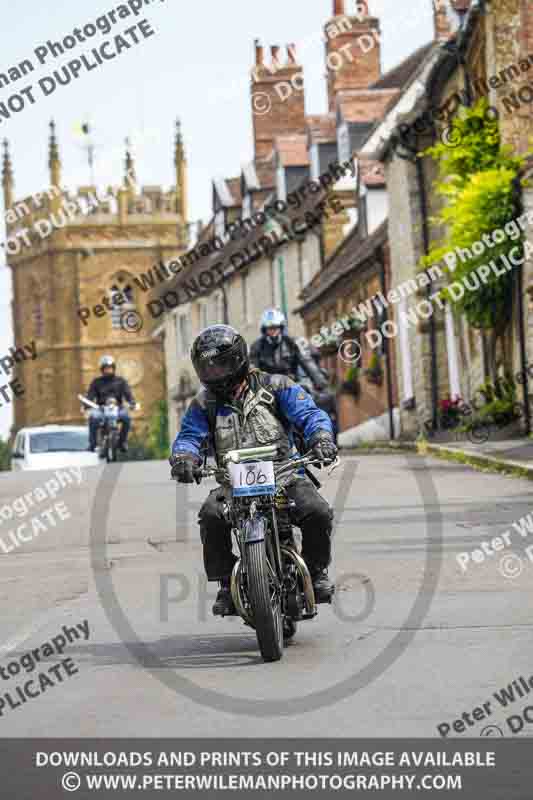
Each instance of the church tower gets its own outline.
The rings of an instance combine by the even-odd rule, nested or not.
[[[7,141],[3,143],[2,178],[6,225],[6,260],[12,272],[14,337],[16,349],[35,342],[37,360],[19,360],[15,374],[24,386],[24,395],[14,400],[14,428],[47,424],[81,424],[84,420],[77,397],[99,373],[98,362],[103,353],[114,355],[118,373],[127,379],[142,410],[132,413],[134,426],[139,434],[150,419],[158,401],[166,396],[162,340],[152,335],[160,321],[152,319],[145,306],[150,298],[134,279],[161,263],[177,258],[188,249],[185,152],[179,128],[175,150],[176,182],[168,192],[156,185],[139,187],[137,183],[134,158],[128,143],[126,148],[123,185],[102,190],[92,185],[82,186],[72,193],[61,186],[62,166],[55,124],[51,122],[48,148],[49,188],[16,202],[13,172]]]

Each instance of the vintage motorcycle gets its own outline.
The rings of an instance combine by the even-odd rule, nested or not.
[[[298,621],[313,619],[317,613],[312,580],[306,564],[298,552],[289,518],[290,502],[282,486],[289,476],[299,469],[321,463],[311,457],[301,457],[279,466],[272,461],[277,453],[277,445],[231,450],[223,457],[224,467],[218,468],[205,466],[197,473],[203,477],[217,477],[220,483],[231,486],[231,499],[223,502],[223,516],[230,523],[240,554],[231,576],[231,593],[236,609],[246,624],[255,629],[261,655],[266,662],[276,661],[282,658],[284,643],[295,635]],[[341,463],[336,459],[329,469],[329,474]]]
[[[104,416],[99,426],[97,434],[97,446],[100,457],[105,458],[108,463],[117,461],[118,444],[120,432],[119,408],[118,401],[112,397],[108,398],[104,406],[100,406],[81,395],[77,395],[84,406],[98,410],[103,409]]]

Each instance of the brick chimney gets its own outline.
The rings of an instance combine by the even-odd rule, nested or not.
[[[370,15],[367,1],[356,2],[356,15],[345,14],[345,0],[333,0],[333,17],[325,24],[326,53],[329,112],[335,109],[337,94],[344,90],[365,89],[381,77],[381,53],[379,19]]]
[[[253,121],[255,159],[262,159],[269,155],[273,149],[275,137],[280,135],[305,133],[306,128],[303,77],[303,67],[297,63],[295,44],[288,44],[285,53],[280,57],[280,47],[272,45],[270,63],[265,63],[264,48],[257,39],[255,45],[255,64],[251,74],[251,97]]]
[[[463,12],[468,9],[469,4],[469,0],[438,0],[431,0],[433,5],[434,25],[434,36],[436,41],[443,42],[447,41],[455,32],[457,28],[458,14],[459,11]]]

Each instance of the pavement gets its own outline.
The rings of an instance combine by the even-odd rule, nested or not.
[[[434,443],[428,442],[428,451],[437,454],[461,454],[478,462],[481,467],[484,463],[488,466],[498,467],[521,471],[524,476],[533,479],[533,440],[527,437],[496,441],[491,441],[481,444],[475,444],[467,441],[443,443]]]
[[[522,572],[505,568],[501,555],[478,549],[533,509],[533,489],[527,479],[478,472],[465,465],[401,451],[380,455],[343,455],[341,467],[329,477],[319,474],[336,514],[333,573],[338,587],[334,606],[321,606],[316,620],[303,622],[280,662],[265,665],[259,655],[254,632],[237,618],[216,619],[210,609],[217,586],[204,582],[196,513],[210,486],[178,487],[169,480],[166,462],[141,462],[88,468],[80,484],[63,487],[57,498],[66,504],[72,516],[29,540],[30,515],[24,516],[26,541],[0,558],[0,728],[7,737],[213,736],[439,737],[439,727],[463,739],[497,728],[501,735],[531,735],[533,724],[507,721],[511,714],[520,717],[528,698],[517,698],[510,709],[502,707],[492,695],[522,675],[527,679],[533,674],[531,581],[533,562],[522,553]],[[49,473],[1,474],[0,509],[50,478]],[[33,679],[33,697],[22,699],[16,690]],[[0,533],[9,542],[14,523],[1,518]],[[471,712],[490,700],[490,712],[473,719]],[[463,569],[458,554],[481,552]],[[37,675],[46,670],[52,684],[38,687]],[[453,731],[451,725],[465,713],[470,716]],[[38,650],[40,663],[24,657]],[[44,644],[56,641],[51,653]]]

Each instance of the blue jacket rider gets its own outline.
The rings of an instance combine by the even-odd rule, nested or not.
[[[337,453],[331,421],[326,413],[318,409],[309,394],[287,376],[269,374],[250,368],[248,349],[244,338],[229,325],[214,325],[202,331],[193,343],[191,353],[192,363],[203,386],[191,403],[183,419],[181,429],[174,442],[171,455],[172,476],[181,482],[190,483],[200,480],[198,471],[202,462],[200,450],[211,439],[219,466],[224,454],[232,449],[277,444],[279,461],[288,460],[294,451],[291,429],[296,427],[314,456],[325,464],[334,461]],[[326,572],[331,558],[331,534],[333,511],[307,476],[295,474],[284,487],[291,503],[291,522],[302,529],[303,555],[311,573],[317,602],[328,602],[334,590]],[[204,563],[208,580],[220,580],[220,589],[212,613],[224,616],[235,612],[230,590],[230,576],[236,559],[232,552],[231,529],[221,513],[225,489],[220,487],[210,492],[199,513],[200,533],[203,546]]]

